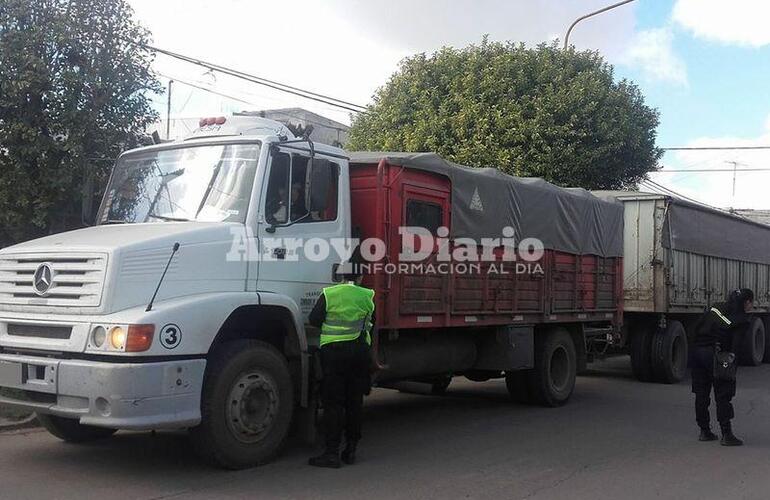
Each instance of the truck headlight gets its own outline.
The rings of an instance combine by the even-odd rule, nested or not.
[[[92,343],[95,347],[100,348],[104,345],[107,335],[106,329],[102,326],[98,326],[93,329],[91,339]]]
[[[150,350],[154,336],[155,324],[132,324],[130,325],[97,325],[91,330],[90,347],[90,351],[112,352],[141,352]]]
[[[127,338],[126,331],[123,327],[119,326],[114,326],[110,331],[110,343],[112,348],[116,350],[122,351],[125,347]]]

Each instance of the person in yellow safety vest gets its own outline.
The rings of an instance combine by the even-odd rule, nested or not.
[[[371,332],[374,321],[374,290],[360,286],[361,276],[358,265],[353,264],[353,273],[345,275],[349,282],[324,288],[309,317],[310,324],[321,328],[320,343],[321,366],[323,373],[321,397],[323,405],[323,424],[325,435],[325,450],[321,455],[308,459],[311,466],[339,468],[342,460],[347,464],[354,464],[357,445],[361,437],[363,398],[368,393],[370,384],[370,358]],[[344,429],[346,445],[340,458],[340,448]]]

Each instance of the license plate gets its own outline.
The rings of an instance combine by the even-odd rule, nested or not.
[[[13,387],[21,385],[22,379],[22,365],[19,363],[0,361],[0,386]]]

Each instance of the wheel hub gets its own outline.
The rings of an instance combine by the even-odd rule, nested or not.
[[[269,431],[274,423],[279,406],[278,391],[274,381],[262,373],[254,371],[242,374],[236,381],[230,391],[226,410],[227,422],[229,429],[238,440],[245,443],[253,443],[262,439]]]

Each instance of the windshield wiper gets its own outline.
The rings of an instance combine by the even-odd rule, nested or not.
[[[128,221],[124,220],[116,219],[110,219],[100,223],[100,225],[104,225],[121,224],[128,224]]]
[[[205,206],[208,199],[221,170],[222,166],[224,160],[220,160],[214,170],[211,177],[207,187],[204,193],[195,215],[196,220]]]
[[[183,222],[188,222],[192,221],[190,219],[173,217],[159,215],[151,213],[149,213],[148,216],[154,218],[159,219],[164,221]]]

